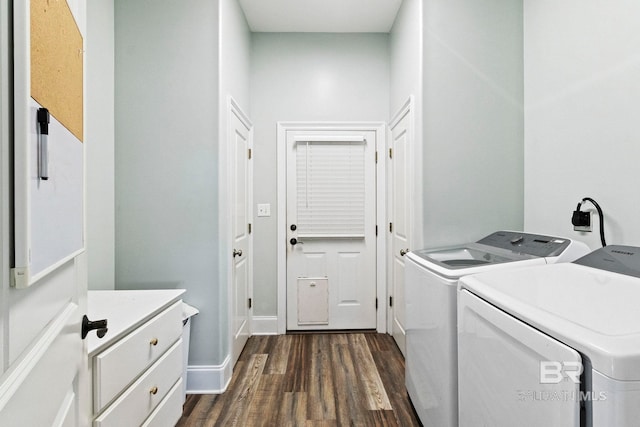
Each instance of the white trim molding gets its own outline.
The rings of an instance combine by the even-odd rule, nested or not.
[[[278,316],[253,316],[251,323],[251,329],[252,335],[278,335]]]
[[[189,365],[187,369],[186,390],[186,394],[220,394],[226,391],[232,377],[233,369],[230,356],[229,354],[221,365]]]

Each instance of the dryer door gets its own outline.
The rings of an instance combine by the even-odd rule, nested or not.
[[[466,290],[459,292],[458,321],[459,371],[459,426],[555,426],[578,427],[580,423],[580,374],[582,370],[581,357],[576,351],[540,332],[489,304]]]

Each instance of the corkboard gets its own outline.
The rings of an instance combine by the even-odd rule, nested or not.
[[[50,113],[75,136],[81,141],[83,140],[83,39],[66,0],[30,0],[31,85],[31,96],[38,104],[49,109]]]

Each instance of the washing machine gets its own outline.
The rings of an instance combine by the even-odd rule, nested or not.
[[[627,427],[639,425],[640,415],[640,248],[625,246],[606,246],[572,263],[551,265],[488,273],[461,279],[459,287],[459,404],[460,426],[558,426]]]
[[[457,387],[457,354],[456,323],[458,281],[461,277],[482,272],[550,263],[572,261],[590,252],[584,243],[565,238],[510,231],[497,231],[479,241],[451,247],[410,252],[406,256],[405,273],[406,327],[406,355],[405,382],[409,395],[419,417],[425,426],[454,427],[458,426]]]

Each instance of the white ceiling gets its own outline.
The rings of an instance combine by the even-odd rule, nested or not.
[[[389,32],[393,24],[402,0],[238,0],[243,9],[251,31],[257,32]]]

